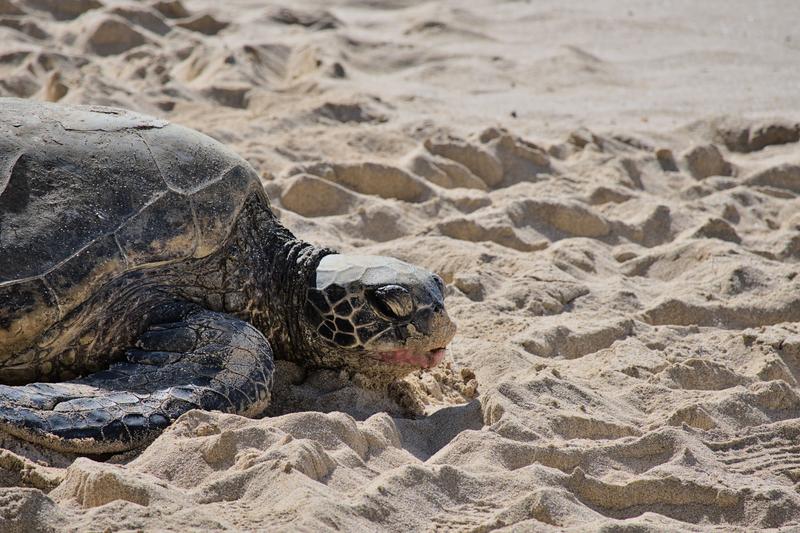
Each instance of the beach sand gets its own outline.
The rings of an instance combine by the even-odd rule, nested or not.
[[[270,416],[259,419],[195,411],[186,414],[145,450],[100,461],[54,454],[0,435],[0,531],[235,530],[464,531],[728,531],[800,526],[800,177],[800,3],[789,1],[412,1],[408,0],[294,1],[214,1],[0,0],[0,95],[125,107],[198,129],[232,147],[258,170],[281,220],[303,239],[353,252],[391,255],[436,270],[447,282],[447,307],[460,329],[441,368],[412,375],[388,391],[365,390],[347,373],[311,372],[283,363]]]

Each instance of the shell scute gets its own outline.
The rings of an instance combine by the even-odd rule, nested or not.
[[[72,132],[56,129],[62,127],[56,123],[36,134],[17,138],[24,151],[18,156],[10,170],[6,186],[0,196],[0,282],[42,275],[99,237],[113,232],[123,221],[132,216],[166,188],[142,140],[135,133],[119,132]],[[7,116],[8,110],[0,103],[0,121]]]
[[[191,197],[194,207],[199,232],[197,249],[195,251],[195,257],[203,257],[213,252],[230,231],[234,220],[247,197],[261,187],[258,177],[254,170],[248,166],[237,164],[225,172],[220,180],[213,182],[195,193]]]
[[[196,131],[171,125],[163,128],[153,128],[140,131],[140,135],[146,142],[164,180],[172,190],[184,193],[193,193],[218,180],[232,167],[243,164],[243,160],[229,149],[217,141]]]
[[[130,265],[134,266],[176,260],[192,256],[196,243],[196,230],[190,201],[186,196],[169,191],[125,223],[116,233],[116,237],[120,244]]]
[[[63,307],[71,309],[90,296],[94,288],[126,270],[126,262],[112,234],[96,240],[45,275],[44,278],[55,294],[59,302]]]

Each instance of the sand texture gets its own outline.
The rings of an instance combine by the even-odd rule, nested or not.
[[[0,531],[235,530],[374,531],[749,531],[760,528],[800,528],[800,123],[800,3],[793,1],[421,1],[402,0],[272,1],[150,0],[0,0],[0,95],[121,106],[194,127],[229,145],[254,165],[283,221],[301,237],[347,251],[393,255],[437,271],[447,282],[447,306],[460,329],[443,367],[410,377],[387,392],[363,390],[356,375],[313,372],[283,362],[270,416],[256,420],[216,413],[188,412],[145,450],[101,461],[57,455],[0,435]]]

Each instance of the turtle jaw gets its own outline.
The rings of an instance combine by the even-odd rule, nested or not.
[[[456,325],[449,317],[444,309],[440,309],[431,319],[428,324],[429,328],[426,335],[408,338],[401,344],[391,344],[387,343],[382,346],[367,347],[367,354],[371,359],[379,361],[387,365],[412,370],[417,368],[430,369],[441,363],[447,353],[447,347],[454,337],[457,329]]]
[[[398,366],[409,366],[427,369],[437,366],[444,358],[446,354],[446,348],[438,348],[423,352],[417,352],[407,349],[400,349],[389,351],[383,351],[374,353],[371,357],[389,365]]]

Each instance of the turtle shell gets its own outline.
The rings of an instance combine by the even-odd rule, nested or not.
[[[207,256],[223,245],[246,198],[256,192],[267,202],[257,174],[248,163],[220,143],[200,133],[165,121],[119,109],[96,106],[71,107],[0,97],[0,354],[11,355],[92,295],[104,283],[132,269]]]

